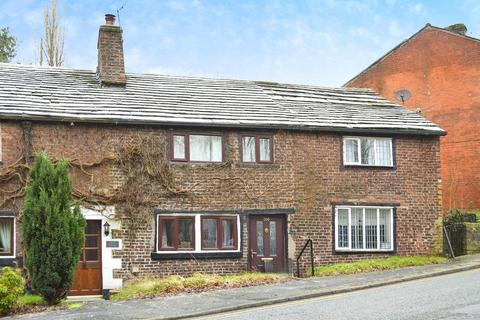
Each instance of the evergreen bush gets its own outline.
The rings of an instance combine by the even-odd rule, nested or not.
[[[19,299],[23,296],[24,286],[24,280],[21,275],[17,272],[8,267],[4,267],[2,271],[0,278],[0,314],[6,314],[10,312],[13,307],[19,303]]]
[[[65,160],[59,161],[55,166],[46,153],[41,153],[36,156],[35,162],[29,173],[29,178],[27,184],[22,227],[22,233],[26,256],[26,264],[32,288],[43,297],[48,304],[57,304],[65,297],[72,284],[75,269],[79,260],[84,239],[84,233],[85,221],[81,214],[78,204],[74,204],[72,197],[72,184],[69,172],[69,163]]]

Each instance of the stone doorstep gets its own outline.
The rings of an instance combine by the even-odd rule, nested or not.
[[[97,301],[104,300],[102,295],[82,295],[84,296],[78,295],[80,296],[67,296],[66,301],[69,302],[78,302]]]

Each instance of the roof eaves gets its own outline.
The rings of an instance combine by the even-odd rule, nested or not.
[[[437,136],[445,136],[447,133],[442,129],[436,126],[429,128],[362,128],[334,126],[319,126],[301,125],[295,124],[291,125],[285,124],[265,124],[267,123],[256,124],[236,122],[227,123],[214,121],[210,122],[186,122],[152,121],[148,120],[139,122],[138,120],[120,119],[79,118],[73,118],[31,115],[21,114],[23,115],[0,114],[0,119],[5,120],[36,121],[80,123],[99,123],[117,125],[121,124],[143,126],[147,125],[158,126],[183,127],[187,126],[191,127],[220,128],[262,129],[302,131],[323,132],[334,132],[366,134],[406,135]]]

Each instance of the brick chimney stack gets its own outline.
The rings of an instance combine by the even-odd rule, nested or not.
[[[462,35],[466,35],[467,31],[467,27],[462,23],[457,23],[459,24],[454,24],[447,27],[445,29]]]
[[[115,25],[115,15],[109,14],[105,14],[105,25],[100,26],[97,46],[98,50],[98,59],[97,72],[101,85],[125,86],[127,80],[125,75],[124,58],[123,46],[122,29],[118,26]]]

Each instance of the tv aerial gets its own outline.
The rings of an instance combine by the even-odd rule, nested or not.
[[[403,103],[408,100],[411,96],[412,95],[410,91],[406,89],[402,89],[395,92],[395,98]]]

